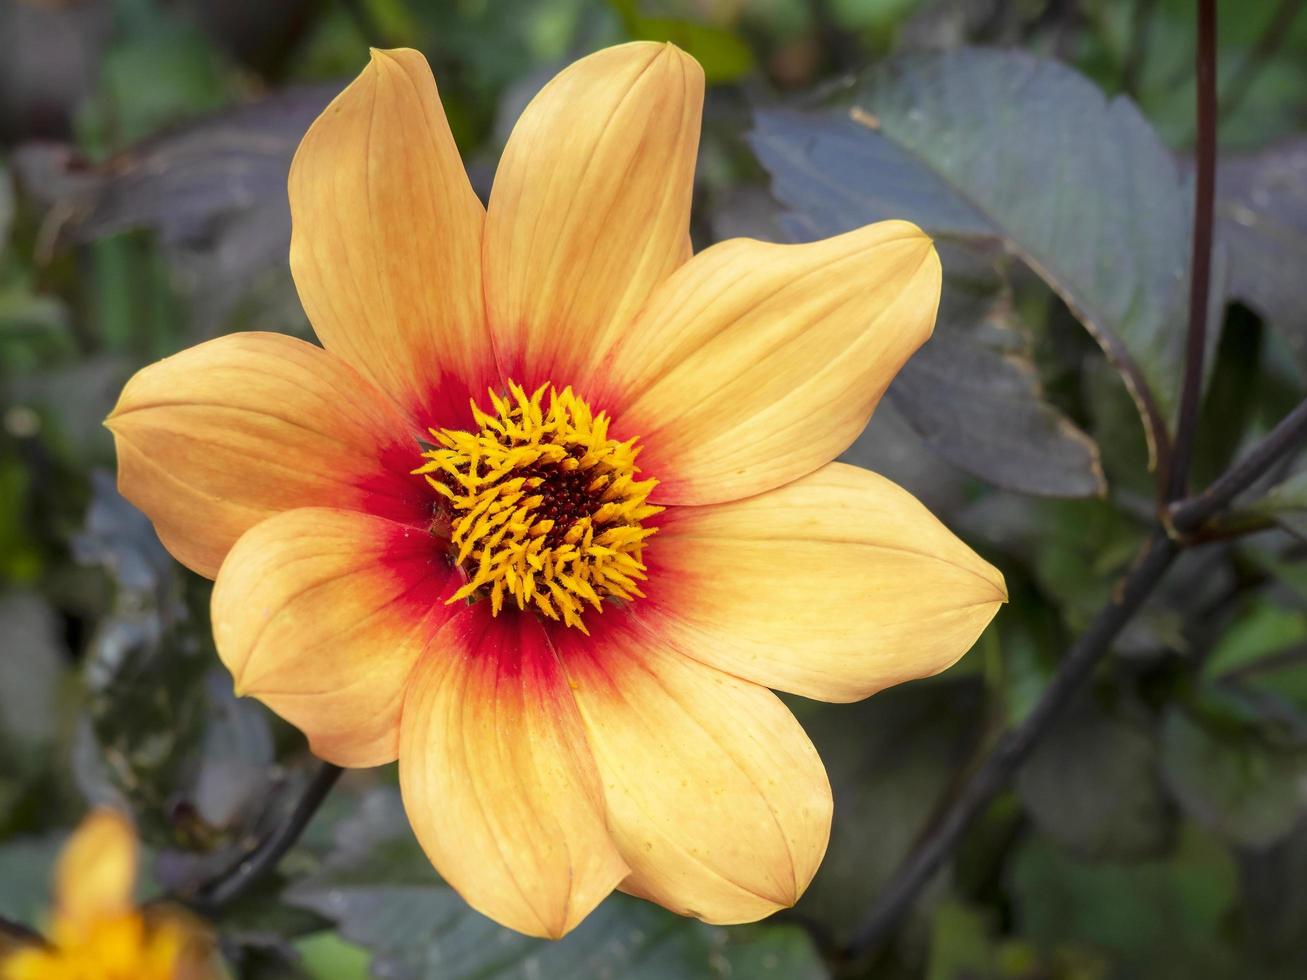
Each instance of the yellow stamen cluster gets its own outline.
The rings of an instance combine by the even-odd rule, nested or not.
[[[469,579],[448,602],[487,597],[496,616],[510,597],[520,610],[532,609],[588,633],[581,617],[586,604],[601,612],[604,598],[628,601],[643,594],[636,583],[644,579],[643,544],[656,531],[640,523],[663,509],[646,502],[657,480],[636,481],[636,439],[618,442],[608,437],[608,415],[595,412],[568,387],[560,391],[546,384],[529,395],[520,385],[510,384],[507,398],[490,391],[494,414],[485,413],[473,401],[472,410],[479,432],[431,429],[436,447],[423,454],[428,462],[414,472],[423,474],[442,499],[436,530],[445,519],[456,562],[466,570]]]

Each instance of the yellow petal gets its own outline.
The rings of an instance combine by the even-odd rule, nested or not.
[[[862,430],[886,387],[905,361],[932,333],[940,292],[940,264],[930,239],[908,222],[878,223],[831,239],[804,245],[775,245],[746,240],[726,241],[692,258],[658,290],[611,365],[612,391],[629,393],[629,405],[614,412],[619,438],[640,437],[644,471],[662,481],[652,496],[657,502],[703,504],[735,499],[787,483],[838,456]]]
[[[697,62],[672,45],[638,42],[604,49],[569,66],[542,89],[518,120],[500,162],[491,195],[486,228],[485,273],[487,309],[503,373],[530,388],[546,380],[586,392],[591,371],[601,368],[612,348],[656,287],[685,259],[693,179],[703,97],[703,73]]]
[[[61,922],[74,929],[99,918],[120,914],[132,908],[137,862],[137,844],[134,830],[126,818],[112,809],[102,808],[91,812],[82,822],[61,853],[55,871],[56,910]]]
[[[411,668],[451,610],[443,601],[457,589],[459,578],[444,556],[445,546],[426,532],[365,514],[319,508],[306,508],[282,513],[255,526],[238,541],[219,572],[212,595],[212,627],[219,655],[232,674],[238,694],[254,696],[304,733],[317,756],[339,765],[363,768],[395,760],[404,687]]]
[[[893,684],[938,673],[956,662],[974,644],[1007,596],[1002,574],[958,539],[906,490],[869,471],[835,462],[792,484],[755,497],[716,506],[679,508],[669,512],[657,538],[659,626],[694,658],[766,686],[828,701],[855,701]]]
[[[230,547],[244,531],[273,513],[300,506],[330,506],[364,510],[402,521],[429,520],[427,496],[419,478],[408,475],[418,457],[408,425],[384,398],[345,363],[309,343],[270,333],[241,333],[202,344],[142,369],[128,382],[106,424],[114,434],[118,457],[118,480],[121,493],[149,516],[166,547],[177,559],[200,574],[212,579]]]
[[[416,50],[373,51],[371,63],[324,111],[307,132],[293,160],[289,184],[293,232],[290,263],[301,300],[320,340],[397,400],[424,427],[454,424],[466,418],[469,392],[482,392],[494,376],[492,355],[485,336],[480,259],[484,210],[468,182],[426,60]]]
[[[832,808],[830,788],[818,754],[790,712],[770,691],[708,667],[671,650],[664,638],[611,611],[596,623],[592,639],[564,629],[554,636],[584,721],[590,744],[604,784],[610,831],[632,872],[621,889],[711,923],[748,923],[795,903],[814,875],[828,843]]]
[[[557,938],[574,928],[628,872],[605,827],[602,791],[577,710],[556,657],[535,617],[511,614],[492,619],[483,602],[463,610],[438,636],[436,652],[423,658],[413,675],[404,709],[400,753],[400,779],[405,806],[418,839],[441,875],[477,910],[504,925],[530,935]]]

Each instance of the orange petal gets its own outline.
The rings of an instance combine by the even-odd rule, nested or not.
[[[56,909],[60,920],[74,927],[100,918],[122,914],[132,907],[137,864],[137,843],[134,831],[127,819],[115,810],[102,808],[93,811],[85,817],[62,851],[55,870]]]
[[[726,241],[695,256],[660,288],[610,365],[613,413],[622,439],[638,435],[644,448],[641,463],[646,474],[662,481],[653,494],[658,503],[705,504],[743,497],[785,484],[833,459],[857,437],[895,373],[932,332],[940,293],[940,264],[930,239],[910,223],[890,220],[809,245],[775,245],[746,240]]]
[[[853,701],[900,682],[938,673],[956,662],[972,645],[1008,597],[1002,574],[958,539],[906,490],[867,470],[835,463],[784,487],[747,499],[714,506],[678,508],[669,511],[649,553],[657,576],[649,585],[658,627],[696,659],[766,686],[828,701]]]
[[[712,924],[749,922],[795,903],[814,875],[828,843],[832,808],[830,788],[818,754],[788,709],[771,692],[673,652],[662,637],[613,611],[598,619],[591,639],[568,630],[554,636],[584,721],[590,744],[603,781],[610,829],[632,873],[621,888]]]
[[[437,637],[437,650],[422,659],[413,675],[404,707],[400,753],[400,779],[405,806],[417,837],[438,871],[474,908],[502,924],[529,935],[557,938],[573,929],[627,873],[605,826],[602,791],[577,710],[557,659],[535,617],[511,612],[492,619],[483,601],[459,613]]]
[[[414,663],[452,611],[444,602],[462,581],[445,556],[446,545],[424,531],[365,514],[321,508],[305,508],[279,514],[255,526],[238,541],[219,572],[212,595],[212,624],[217,651],[233,677],[238,694],[254,696],[304,733],[317,756],[339,765],[354,767],[381,765],[397,758],[399,721],[405,684]]]
[[[423,427],[459,424],[466,418],[468,394],[481,394],[494,375],[492,354],[485,332],[480,258],[484,209],[470,186],[447,122],[430,69],[418,51],[373,51],[370,64],[324,111],[307,132],[293,160],[289,183],[293,233],[290,264],[301,299],[320,340],[397,400]]]
[[[637,42],[604,49],[573,64],[548,83],[523,112],[504,151],[492,190],[486,227],[485,276],[488,313],[504,375],[530,387],[547,380],[586,391],[590,373],[599,368],[652,292],[685,258],[704,84],[699,63],[670,44]]]
[[[166,547],[177,559],[200,574],[212,578],[237,537],[272,513],[303,506],[329,506],[362,510],[410,523],[429,520],[430,493],[410,472],[420,458],[408,426],[381,395],[344,362],[309,343],[272,333],[241,333],[202,344],[142,369],[128,382],[106,424],[115,436],[120,492],[150,517]]]

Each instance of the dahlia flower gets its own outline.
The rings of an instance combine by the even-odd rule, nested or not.
[[[218,966],[211,939],[185,913],[163,909],[144,910],[134,905],[133,896],[139,849],[133,829],[124,817],[109,808],[91,812],[71,837],[60,856],[55,873],[55,902],[47,940],[0,944],[0,980],[218,980],[227,974]]]
[[[291,167],[292,275],[321,347],[280,335],[244,332],[202,344],[144,369],[130,381],[108,423],[117,441],[121,491],[151,517],[165,546],[194,571],[212,578],[215,643],[239,693],[257,698],[304,732],[315,754],[345,767],[398,762],[402,797],[416,836],[442,876],[477,910],[524,934],[561,937],[616,887],[712,923],[750,922],[797,901],[828,845],[833,800],[822,762],[794,716],[770,689],[842,702],[945,669],[965,653],[1007,597],[1001,576],[892,481],[834,460],[858,435],[897,370],[933,330],[942,274],[931,240],[912,224],[893,220],[806,245],[729,240],[692,255],[689,218],[703,94],[702,69],[676,46],[640,42],[603,50],[568,67],[537,94],[515,126],[484,208],[466,178],[427,63],[414,50],[374,51],[370,64],[309,128]]]

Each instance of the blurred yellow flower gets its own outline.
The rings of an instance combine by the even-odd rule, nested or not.
[[[56,867],[55,902],[47,942],[21,944],[0,958],[0,980],[216,980],[221,974],[214,965],[207,941],[178,913],[149,914],[135,906],[132,895],[137,868],[137,842],[128,821],[111,809],[100,809],[90,814],[70,839]]]
[[[942,277],[933,242],[911,223],[890,220],[808,245],[729,240],[693,256],[688,226],[704,87],[700,65],[674,46],[638,42],[601,51],[563,70],[527,106],[503,153],[487,210],[469,185],[426,61],[414,50],[381,51],[308,130],[291,168],[292,274],[322,348],[280,335],[248,332],[211,341],[144,369],[128,383],[112,416],[122,492],[146,512],[175,557],[215,582],[212,610],[216,644],[237,685],[301,728],[320,757],[348,767],[398,762],[405,806],[417,836],[440,873],[479,911],[521,932],[557,938],[573,928],[615,887],[713,923],[750,922],[797,901],[826,850],[833,804],[825,770],[806,734],[770,688],[841,702],[945,669],[966,652],[1006,598],[1003,577],[890,480],[833,461],[859,434],[895,373],[932,332]]]

